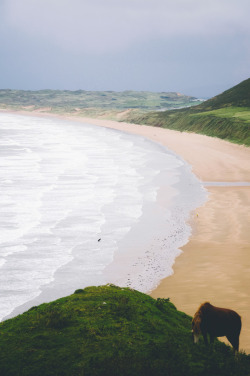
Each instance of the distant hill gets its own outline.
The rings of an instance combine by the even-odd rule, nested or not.
[[[246,376],[250,374],[250,356],[242,353],[235,357],[232,348],[216,340],[212,349],[205,346],[203,340],[198,345],[193,344],[191,333],[191,317],[177,310],[173,304],[167,299],[154,299],[149,296],[128,288],[122,288],[110,285],[96,287],[90,287],[78,290],[72,295],[47,304],[32,308],[25,313],[0,324],[0,375],[5,376],[143,376],[216,376]]]
[[[129,109],[138,110],[142,112],[157,110],[178,108],[196,105],[202,102],[194,97],[172,92],[165,92],[157,93],[145,91],[125,91],[121,92],[109,91],[91,91],[79,90],[75,91],[63,90],[43,90],[35,91],[13,90],[6,90],[2,89],[0,92],[0,108],[4,109],[25,110],[30,110],[44,109],[48,112],[60,113],[80,113],[87,110],[94,115],[112,110],[117,112]]]
[[[193,132],[224,139],[233,142],[250,146],[250,79],[248,79],[219,95],[206,101],[199,105],[189,108],[159,112],[151,112],[140,116],[130,113],[125,120],[127,121],[172,129],[180,131],[184,131]]]

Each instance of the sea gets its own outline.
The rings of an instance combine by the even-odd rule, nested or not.
[[[181,252],[180,247],[188,242],[191,232],[190,224],[197,208],[205,202],[207,195],[205,188],[192,172],[191,167],[177,155],[164,147],[143,137],[85,123],[55,118],[0,113],[0,321],[35,306],[71,294],[77,289],[110,283],[139,290],[148,293],[159,284],[160,280],[172,274],[174,261]]]

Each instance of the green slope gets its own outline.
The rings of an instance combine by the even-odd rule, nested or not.
[[[199,108],[204,109],[216,109],[224,107],[249,107],[250,109],[250,78],[246,80],[245,80],[237,85],[227,90],[221,94],[214,97],[208,100],[199,106]]]
[[[115,376],[139,375],[204,376],[245,376],[250,375],[250,357],[241,352],[236,358],[230,347],[217,341],[212,348],[206,348],[203,343],[194,346],[191,337],[191,317],[179,311],[166,299],[155,300],[149,296],[128,288],[121,288],[111,285],[96,287],[90,287],[83,290],[77,290],[74,294],[51,303],[35,307],[23,314],[0,324],[0,375],[9,376],[72,376],[88,375]]]
[[[182,131],[194,132],[227,140],[233,142],[250,146],[250,79],[247,79],[238,85],[211,99],[197,106],[190,108],[182,109],[174,111],[154,112],[141,115],[133,114],[129,114],[126,120],[132,122],[167,128]]]

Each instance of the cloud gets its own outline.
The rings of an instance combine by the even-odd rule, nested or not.
[[[32,39],[48,41],[63,50],[76,53],[102,54],[124,50],[134,45],[159,38],[168,39],[183,36],[191,38],[198,34],[202,37],[228,36],[236,34],[244,33],[250,36],[250,26],[248,18],[250,11],[250,2],[243,0],[211,0],[207,2],[194,0],[85,0],[6,0],[4,4],[3,20],[5,25],[14,31]]]
[[[250,7],[250,0],[211,0],[207,1],[195,0],[0,0],[0,45],[1,49],[0,70],[1,74],[0,79],[2,87],[26,89],[53,88],[74,90],[80,88],[88,90],[127,90],[177,91],[197,96],[210,96],[228,88],[249,76],[250,56],[250,25],[249,21]]]

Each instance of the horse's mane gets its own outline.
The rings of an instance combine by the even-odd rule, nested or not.
[[[211,309],[213,307],[209,302],[205,302],[203,303],[202,303],[195,314],[195,316],[197,315],[201,317],[205,314],[204,313]]]
[[[194,316],[192,321],[194,325],[200,327],[201,321],[205,314],[212,306],[209,302],[206,302],[202,303],[196,312]]]

